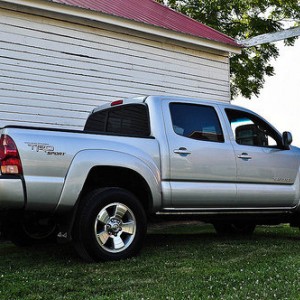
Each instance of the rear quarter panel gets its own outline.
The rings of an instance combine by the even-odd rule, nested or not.
[[[101,151],[112,151],[113,155],[110,156],[110,163],[113,164],[117,161],[118,153],[124,153],[136,158],[151,169],[155,176],[159,176],[160,159],[159,158],[159,149],[157,141],[151,138],[139,138],[91,134],[80,132],[71,132],[39,130],[19,128],[5,128],[2,133],[10,135],[14,140],[18,148],[22,163],[26,188],[27,199],[26,208],[28,210],[48,211],[54,210],[57,206],[72,164],[78,154],[84,151],[91,150],[98,156],[97,162],[93,163],[92,156],[88,165],[91,169],[95,164],[101,164]],[[78,170],[78,174],[83,174],[77,180],[81,181],[83,186],[86,173]],[[131,163],[129,160],[126,166],[131,167]],[[73,204],[78,199],[73,199]],[[76,166],[80,168],[80,164]]]

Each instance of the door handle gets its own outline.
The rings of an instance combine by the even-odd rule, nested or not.
[[[238,154],[238,158],[246,160],[248,160],[252,159],[252,156],[248,155],[248,153],[243,153],[239,155]]]
[[[176,154],[184,155],[187,155],[191,154],[191,151],[187,150],[187,148],[183,147],[178,148],[180,149],[176,149],[172,151]]]

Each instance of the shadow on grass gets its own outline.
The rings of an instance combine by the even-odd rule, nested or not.
[[[191,253],[195,249],[213,249],[220,246],[229,245],[236,248],[241,247],[267,247],[272,244],[283,246],[290,241],[296,247],[300,247],[300,233],[298,229],[287,227],[289,226],[258,226],[252,236],[218,236],[210,225],[194,226],[185,226],[174,226],[153,230],[147,234],[142,252],[150,256],[155,255],[155,252],[160,251],[164,252],[170,249],[191,249]],[[58,265],[67,264],[84,264],[73,248],[71,243],[65,244],[55,244],[38,245],[30,247],[17,247],[9,242],[2,242],[0,245],[0,256],[1,260],[11,261],[15,259],[24,261],[27,265],[32,263],[37,264],[45,262],[51,262]]]
[[[212,225],[206,224],[201,224],[196,226],[182,225],[177,225],[159,229],[152,230],[148,232],[148,236],[163,235],[170,238],[174,238],[176,236],[180,239],[184,238],[186,240],[193,238],[205,239],[216,240],[222,239],[245,240],[266,239],[266,238],[270,239],[274,238],[284,240],[300,240],[300,232],[298,228],[293,228],[288,225],[270,226],[257,226],[255,232],[250,236],[237,235],[229,236],[221,236],[216,233]]]
[[[213,251],[217,247],[231,246],[236,251],[239,247],[244,249],[256,247],[266,248],[274,246],[300,249],[300,233],[298,228],[292,228],[288,226],[258,226],[252,236],[218,236],[211,225],[202,225],[202,227],[194,228],[192,229],[188,227],[179,229],[176,227],[163,229],[160,231],[152,232],[147,235],[145,245],[146,251],[151,251],[151,248],[155,247],[161,251],[172,248],[180,250],[180,248],[191,249],[191,253],[195,249],[206,249],[206,251]]]

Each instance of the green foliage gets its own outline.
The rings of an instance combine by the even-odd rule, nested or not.
[[[300,291],[299,279],[300,271],[300,236],[299,229],[286,226],[274,227],[258,227],[252,237],[218,237],[211,226],[195,225],[188,224],[164,228],[157,228],[148,234],[145,245],[139,257],[117,262],[87,264],[79,260],[69,245],[50,245],[33,248],[18,248],[10,243],[0,243],[0,300],[78,300],[151,299],[258,299],[262,300],[299,299]]]
[[[262,34],[274,32],[284,29],[284,25],[288,23],[288,27],[298,26],[300,18],[300,0],[234,0],[230,1],[222,0],[169,0],[165,1],[168,6],[197,20],[237,40],[244,40]],[[277,58],[279,54],[276,45],[272,44],[266,44],[243,49],[241,55],[233,55],[231,58],[231,86],[232,98],[240,94],[246,98],[250,98],[254,95],[258,96],[265,81],[265,76],[271,76],[275,74],[274,69],[271,64],[271,60]],[[285,45],[293,45],[296,38],[290,38],[285,41]],[[157,1],[162,3],[163,1]]]

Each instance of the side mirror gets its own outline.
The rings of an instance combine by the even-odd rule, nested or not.
[[[290,146],[293,140],[292,135],[290,132],[285,131],[284,133],[283,131],[282,138],[283,146],[285,150],[289,150],[290,149],[289,145]]]

